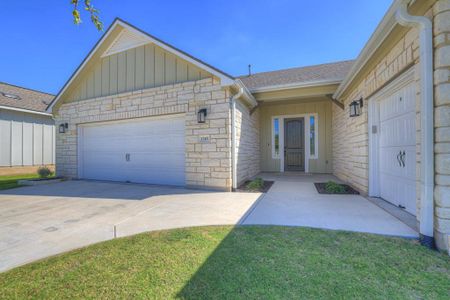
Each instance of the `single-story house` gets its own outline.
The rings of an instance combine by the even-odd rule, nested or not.
[[[0,82],[0,175],[8,175],[17,174],[34,173],[38,167],[45,165],[53,169],[55,158],[55,130],[54,121],[51,113],[46,112],[46,109],[55,96],[53,95],[5,83]]]
[[[119,19],[115,20],[58,94],[48,109],[57,119],[56,156],[57,174],[68,177],[175,185],[230,190],[261,171],[270,172],[332,173],[365,194],[383,198],[416,216],[419,223],[422,243],[430,245],[435,242],[440,249],[449,249],[450,224],[450,0],[395,0],[356,60],[254,74],[248,76],[234,77]]]

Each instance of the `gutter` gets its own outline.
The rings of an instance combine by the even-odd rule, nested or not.
[[[52,117],[54,116],[50,113],[43,112],[26,109],[24,109],[12,107],[0,105],[0,109],[8,110],[12,111],[23,112],[33,114],[41,115],[46,116]]]
[[[408,13],[407,8],[408,0],[403,0],[396,12],[396,19],[399,24],[406,27],[414,27],[419,30],[420,48],[420,71],[421,89],[420,93],[421,101],[421,175],[420,222],[420,240],[421,244],[434,249],[434,201],[433,197],[434,181],[434,112],[433,89],[434,85],[433,78],[433,41],[432,22],[427,18],[423,16],[413,16]]]
[[[313,81],[298,83],[275,85],[259,88],[249,90],[253,93],[264,92],[268,92],[285,90],[297,88],[301,88],[316,87],[326,85],[340,84],[342,81],[342,79],[335,79],[331,80],[325,80]]]

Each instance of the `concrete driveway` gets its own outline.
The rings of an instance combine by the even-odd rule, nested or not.
[[[412,238],[417,238],[419,233],[386,211],[360,195],[319,195],[313,182],[326,182],[330,180],[340,182],[337,178],[331,175],[317,175],[293,174],[286,173],[282,175],[278,174],[262,174],[263,179],[276,181],[271,189],[262,197],[243,221],[242,224],[254,224],[300,226],[328,229],[353,231]]]
[[[319,195],[312,183],[338,179],[329,175],[284,175],[262,174],[263,178],[276,181],[267,194],[251,193],[226,193],[202,191],[171,187],[90,181],[70,181],[47,185],[0,191],[0,272],[28,262],[98,242],[111,239],[115,236],[121,237],[147,231],[191,226],[248,224],[300,226],[353,231],[416,238],[418,233],[384,210],[358,195]]]
[[[207,225],[238,224],[261,194],[208,192],[171,187],[87,181],[68,181],[53,184],[0,191],[0,272],[35,260],[101,241],[112,239],[115,235],[119,237],[150,230]]]

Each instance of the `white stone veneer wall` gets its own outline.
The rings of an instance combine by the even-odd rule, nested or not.
[[[450,252],[450,180],[450,0],[441,0],[436,2],[433,8],[434,46],[435,69],[434,73],[435,95],[435,163],[435,182],[436,184],[434,193],[435,203],[435,235],[437,244],[440,249],[446,249]]]
[[[238,185],[244,181],[256,175],[260,172],[260,146],[259,113],[259,109],[257,109],[251,113],[249,109],[239,101],[236,102],[236,117],[235,124],[236,128],[237,176],[237,181]]]
[[[229,90],[221,87],[219,81],[213,78],[209,78],[193,82],[189,82],[141,90],[103,97],[61,104],[56,116],[56,124],[69,122],[69,131],[63,134],[57,134],[56,141],[56,171],[59,176],[77,178],[77,127],[82,123],[100,122],[181,113],[185,113],[186,137],[186,186],[213,188],[224,190],[231,190],[230,112],[229,101]],[[208,112],[206,123],[200,125],[197,121],[197,111],[201,108],[207,108]],[[206,143],[200,141],[200,136],[209,139]]]

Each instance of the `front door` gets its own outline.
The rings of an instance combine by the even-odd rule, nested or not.
[[[304,118],[294,118],[290,119],[284,119],[284,162],[285,166],[284,167],[285,171],[304,171],[305,169],[304,162],[305,158],[304,135]]]

